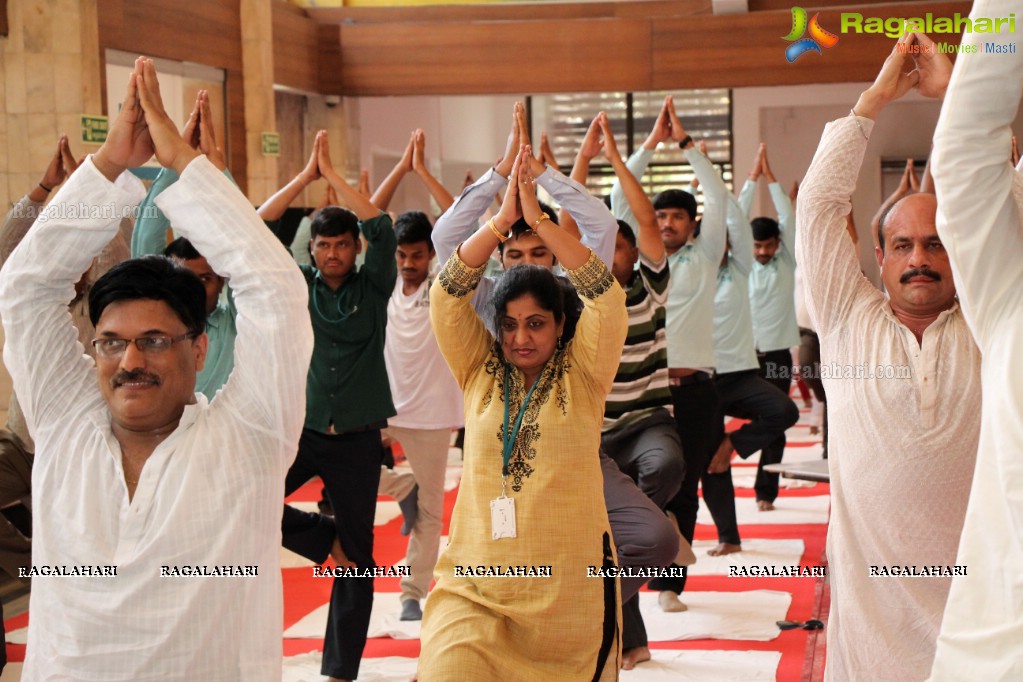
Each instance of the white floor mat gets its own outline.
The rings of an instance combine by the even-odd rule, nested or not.
[[[679,613],[666,613],[658,606],[658,592],[644,591],[640,593],[640,607],[650,642],[707,639],[769,641],[777,638],[780,632],[775,622],[785,619],[792,598],[791,593],[771,590],[755,590],[739,592],[685,592],[681,599],[688,607],[687,611]]]
[[[640,664],[632,670],[620,672],[621,682],[706,682],[710,680],[717,682],[775,682],[777,668],[781,658],[781,652],[761,651],[726,651],[692,650],[678,651],[651,649],[652,660]]]
[[[803,423],[798,423],[786,430],[786,439],[787,443],[817,443],[821,441],[821,433],[811,434],[809,424]]]
[[[737,519],[739,526],[755,524],[827,524],[829,516],[829,496],[825,495],[801,497],[782,496],[775,500],[775,510],[766,512],[758,511],[755,498],[750,497],[736,497],[735,502]],[[701,497],[697,523],[702,524],[713,525],[713,521],[705,502]]]
[[[418,659],[414,658],[393,656],[376,658],[362,657],[358,677],[359,682],[408,682],[415,677]],[[327,682],[328,678],[320,674],[322,652],[310,652],[305,654],[284,658],[282,682]]]
[[[421,621],[400,621],[400,592],[376,592],[367,637],[390,637],[394,639],[419,639]],[[308,614],[284,632],[284,639],[322,639],[326,628],[329,604],[324,604]]]
[[[689,575],[709,575],[728,576],[730,566],[791,566],[799,564],[805,550],[804,542],[800,539],[743,539],[741,552],[720,556],[709,556],[706,552],[717,545],[716,540],[698,540],[694,542],[693,548],[697,558],[697,563],[689,567]],[[686,594],[682,601],[686,601]]]

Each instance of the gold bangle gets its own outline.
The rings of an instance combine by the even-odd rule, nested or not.
[[[546,220],[550,220],[550,216],[544,211],[533,223],[532,230],[536,231],[541,223]]]
[[[494,218],[491,218],[486,224],[501,243],[505,242],[510,238],[506,235],[504,235],[497,229]]]

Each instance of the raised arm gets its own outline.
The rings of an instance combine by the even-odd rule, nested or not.
[[[763,152],[761,169],[765,178],[768,182],[768,189],[776,212],[779,225],[781,244],[785,247],[782,252],[783,257],[795,259],[795,215],[792,201],[788,195],[777,180],[770,168],[767,155],[766,144],[762,145]]]
[[[699,247],[704,256],[715,263],[720,261],[725,252],[726,244],[726,232],[730,213],[738,209],[737,203],[729,209],[729,200],[733,198],[724,183],[719,172],[702,152],[697,149],[692,139],[686,132],[676,114],[673,104],[670,100],[666,103],[671,129],[671,137],[682,147],[684,156],[689,161],[703,189],[704,205],[698,242]]]
[[[744,214],[749,218],[758,180],[762,173],[762,161],[764,153],[765,144],[761,143],[759,147],[751,170],[738,196],[737,200],[740,207]]]
[[[593,251],[609,268],[614,256],[614,246],[617,233],[617,222],[602,201],[591,194],[585,186],[567,177],[554,167],[550,166],[530,155],[528,162],[528,171],[538,184],[545,189],[562,208],[573,216],[581,236],[582,243]],[[528,130],[524,114],[517,117],[519,126],[519,138],[523,146],[530,146]]]
[[[378,208],[383,211],[387,211],[396,189],[407,174],[413,170],[413,156],[416,131],[412,131],[406,147],[401,157],[390,172],[379,185],[370,200]]]
[[[135,226],[131,234],[131,258],[162,253],[167,244],[167,231],[171,226],[171,222],[159,208],[155,201],[160,194],[178,180],[178,173],[171,169],[163,168],[158,174],[138,210]],[[227,169],[225,156],[216,141],[211,108],[207,90],[199,90],[193,110],[181,138],[193,148],[202,152],[215,167],[222,172],[234,183],[233,177]]]
[[[530,147],[526,146],[520,154],[517,171],[518,196],[523,218],[543,241],[566,270],[576,269],[584,265],[590,256],[590,249],[572,235],[559,228],[541,209],[536,194],[536,180],[532,175],[532,170],[527,163],[532,158]]]
[[[266,222],[272,222],[280,219],[284,212],[305,188],[310,184],[321,177],[318,163],[320,146],[325,143],[326,131],[320,130],[315,137],[312,151],[306,165],[298,175],[264,202],[257,210],[259,217]]]
[[[541,134],[541,144],[539,150],[539,154],[538,158],[547,165],[554,168],[560,172],[561,170],[560,164],[558,164],[552,149],[550,145],[547,133],[545,129]]]
[[[0,228],[0,266],[2,266],[27,233],[38,216],[51,192],[76,170],[79,165],[71,153],[66,135],[62,135],[59,139],[57,148],[38,184],[29,191],[27,195],[13,205],[6,215]]]
[[[603,138],[603,152],[613,168],[622,192],[634,217],[637,230],[637,243],[640,253],[650,261],[656,263],[665,257],[665,251],[653,205],[637,178],[629,171],[620,154],[606,113],[601,112],[597,118]]]
[[[6,333],[4,356],[28,426],[40,445],[50,434],[36,428],[37,423],[59,428],[61,417],[73,407],[101,403],[92,360],[85,356],[67,307],[74,295],[74,284],[88,268],[93,258],[118,231],[119,215],[137,205],[145,193],[140,180],[122,171],[145,162],[154,152],[138,99],[137,86],[141,64],[137,63],[121,107],[100,150],[81,165],[43,213],[35,228],[30,230],[0,271],[0,310]],[[106,209],[70,217],[66,207],[82,204]]]
[[[873,84],[863,92],[850,115],[827,124],[811,165],[800,187],[797,205],[797,259],[803,270],[806,306],[819,334],[823,336],[839,328],[855,301],[865,296],[884,297],[864,277],[847,231],[847,217],[851,210],[851,198],[875,118],[886,105],[904,95],[917,80],[906,67],[908,58],[896,45],[887,58]]]
[[[576,156],[570,176],[572,180],[585,187],[588,178],[591,161],[601,150],[601,144],[600,140],[601,132],[598,119],[596,118],[590,123]],[[577,223],[573,215],[568,210],[562,210],[559,217],[559,224],[564,230],[578,239],[582,237]]]
[[[668,107],[672,100],[670,95],[666,97],[652,129],[641,148],[635,152],[627,161],[627,168],[636,179],[640,180],[653,157],[653,153],[661,142],[671,140],[671,124],[668,112]],[[616,179],[611,188],[611,209],[614,217],[630,224],[633,228],[637,228],[636,218],[632,213],[619,181]]]
[[[1015,117],[1023,88],[1023,61],[1014,46],[1015,37],[1013,33],[981,34],[964,32],[963,45],[983,46],[992,43],[1004,53],[967,55],[957,59],[935,135],[932,170],[938,199],[937,229],[950,258],[961,304],[982,351],[986,346],[996,323],[1019,310],[1023,278],[1021,215],[1018,200],[1023,194],[1023,185],[1007,154],[1012,134],[1010,126]],[[1011,3],[977,1],[970,16],[1001,16],[1014,7]]]
[[[421,179],[442,212],[448,210],[454,202],[454,198],[429,170],[425,160],[425,134],[423,130],[417,129],[414,134],[414,140],[413,169],[417,176]]]
[[[337,194],[339,199],[352,210],[360,222],[360,229],[368,244],[364,263],[359,272],[367,277],[376,289],[385,296],[390,296],[397,277],[397,269],[394,256],[397,244],[390,216],[379,209],[367,198],[349,185],[334,169],[331,161],[327,136],[324,131],[320,144],[318,163],[320,172]]]
[[[312,331],[308,315],[306,285],[301,274],[282,245],[264,225],[245,197],[207,158],[196,158],[164,110],[152,61],[145,60],[139,92],[159,162],[173,166],[181,178],[156,201],[178,229],[206,257],[216,272],[231,279],[237,310],[234,370],[211,409],[226,411],[239,422],[259,425],[260,432],[281,442],[281,454],[289,460],[305,415],[305,378],[312,349]]]
[[[628,327],[628,315],[625,305],[625,293],[611,275],[609,268],[588,248],[543,215],[536,197],[535,181],[527,164],[531,154],[529,147],[525,147],[520,157],[518,172],[518,195],[523,217],[534,229],[565,269],[584,305],[571,346],[572,365],[585,371],[593,380],[594,391],[604,398],[610,389],[621,358],[621,353]]]
[[[478,221],[493,201],[495,196],[503,191],[518,152],[521,125],[520,118],[524,116],[524,108],[521,102],[516,102],[513,108],[512,123],[505,152],[501,160],[478,180],[465,189],[448,210],[438,218],[431,235],[438,260],[445,263],[459,245],[480,228]]]
[[[473,371],[480,367],[488,356],[493,346],[493,337],[487,330],[472,304],[473,294],[482,278],[486,264],[473,268],[466,265],[457,254],[452,254],[431,287],[430,296],[430,312],[431,324],[440,350],[460,387],[464,389]]]
[[[328,136],[325,130],[317,134],[319,145],[317,149],[318,157],[318,167],[321,175],[335,191],[340,201],[356,215],[360,221],[366,221],[379,215],[382,211],[366,197],[360,193],[336,172],[331,161]]]
[[[907,159],[906,165],[904,171],[896,188],[881,204],[871,220],[871,235],[875,237],[877,236],[880,223],[882,217],[888,209],[912,191],[916,191],[915,182],[914,163],[912,159]]]

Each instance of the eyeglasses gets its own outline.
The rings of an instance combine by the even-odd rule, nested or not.
[[[107,358],[117,358],[123,355],[129,343],[133,343],[139,351],[147,355],[157,355],[170,349],[173,344],[188,338],[195,338],[199,333],[192,331],[174,337],[159,335],[139,337],[133,339],[111,338],[94,338],[92,343],[98,355]]]

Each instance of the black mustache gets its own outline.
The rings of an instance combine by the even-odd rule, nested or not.
[[[158,385],[161,383],[159,377],[142,370],[134,370],[130,371],[121,371],[116,374],[111,381],[113,387],[116,388],[126,383],[145,381]]]
[[[922,276],[928,277],[935,281],[941,281],[941,275],[935,271],[925,267],[921,268],[917,268],[906,272],[900,277],[900,283],[905,283],[913,277]]]

